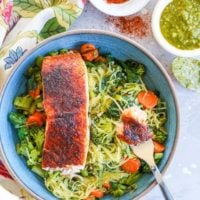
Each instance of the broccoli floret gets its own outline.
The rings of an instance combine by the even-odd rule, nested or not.
[[[21,143],[16,145],[16,147],[17,153],[21,155],[26,157],[27,159],[29,155],[28,145],[27,147],[27,141],[25,140],[24,139]]]
[[[135,176],[133,180],[133,176],[131,177],[130,175],[129,178],[130,176],[129,181],[125,181],[126,178],[123,178],[123,181],[122,180],[122,178],[118,183],[116,182],[111,182],[110,194],[111,194],[116,197],[119,197],[123,195],[127,192],[133,190],[135,190],[137,187],[137,185],[133,183],[136,181]],[[122,182],[125,182],[125,184],[121,183]],[[139,178],[138,176],[137,179]]]
[[[129,177],[122,178],[119,182],[119,183],[129,186],[133,185],[141,176],[141,174],[139,173],[134,173],[128,176]]]
[[[36,165],[32,167],[32,171],[42,177],[46,176],[45,175],[45,171],[41,169],[41,166],[38,166]]]
[[[37,83],[41,82],[42,80],[41,72],[39,71],[34,74],[34,78]]]
[[[88,69],[89,68],[96,68],[97,66],[91,62],[87,61],[85,63]]]
[[[43,146],[44,140],[44,132],[43,131],[39,131],[35,136],[35,139],[34,137],[36,145],[39,150],[41,150]]]
[[[120,61],[117,61],[120,65],[127,76],[127,81],[131,83],[135,82],[139,82],[140,80],[140,78],[144,73],[145,72],[144,65],[141,64],[133,60],[128,60],[124,62]]]
[[[158,142],[161,143],[165,143],[165,142],[167,138],[167,133],[165,132],[161,129],[156,129],[158,130],[154,130],[153,133],[153,140]]]
[[[25,111],[29,111],[30,108],[32,103],[34,102],[32,101],[34,101],[32,97],[28,95],[24,96],[17,96],[14,101],[14,105],[16,109],[24,110]]]
[[[27,87],[28,91],[32,90],[32,89],[36,88],[37,83],[36,82],[34,76],[35,75],[31,75],[31,76],[27,81]]]
[[[154,155],[154,159],[156,163],[156,164],[160,162],[159,161],[163,158],[163,153],[155,153]]]
[[[138,187],[134,183],[140,178],[141,174],[139,173],[134,173],[136,174],[132,174],[127,177],[125,177],[121,179],[117,182],[111,182],[111,187],[110,192],[113,196],[117,197],[121,196],[127,192],[131,190],[137,189],[135,188]]]
[[[9,119],[12,124],[13,124],[15,128],[18,128],[24,125],[25,125],[26,119],[26,117],[22,114],[14,112],[11,112],[9,115]]]
[[[27,165],[30,166],[37,165],[35,164],[40,163],[38,161],[41,156],[41,152],[36,149],[34,149],[30,151],[29,154],[27,162]]]
[[[29,131],[31,136],[32,136],[34,142],[38,150],[41,150],[43,146],[44,140],[44,129],[39,127],[32,127]]]
[[[144,65],[135,61],[130,59],[131,60],[128,60],[125,62],[128,67],[130,67],[134,73],[140,76],[144,75],[145,69],[144,70]]]
[[[40,110],[43,110],[43,99],[41,97],[37,99],[36,102],[36,108]]]
[[[39,67],[43,66],[42,65],[42,64],[44,57],[42,56],[38,56],[36,59],[35,64]]]
[[[29,110],[28,114],[32,114],[31,115],[36,111],[36,101],[34,101],[31,105],[30,109]]]
[[[35,149],[35,147],[33,143],[30,139],[30,135],[26,135],[28,136],[23,140],[22,139],[21,143],[17,144],[16,149],[17,149],[17,153],[26,157],[29,158],[29,156],[31,152],[31,151]],[[30,134],[29,132],[28,134]]]
[[[25,139],[25,138],[28,134],[29,132],[27,127],[20,127],[22,128],[18,128],[17,131],[18,136],[21,141]]]
[[[68,49],[66,48],[61,49],[59,50],[59,54],[64,54],[68,52]]]
[[[59,54],[59,52],[57,51],[51,51],[53,52],[49,52],[48,55],[50,56],[54,56]]]
[[[110,194],[111,194],[116,197],[123,196],[121,195],[125,194],[127,187],[122,184],[113,182],[111,182]]]

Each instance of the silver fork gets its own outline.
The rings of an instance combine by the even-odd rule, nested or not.
[[[149,139],[149,140],[136,146],[132,145],[130,145],[135,155],[145,161],[149,166],[160,188],[165,199],[166,200],[173,200],[173,198],[169,190],[164,181],[160,172],[155,163],[153,155],[154,151],[154,145],[152,139]]]

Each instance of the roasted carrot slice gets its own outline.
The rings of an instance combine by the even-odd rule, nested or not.
[[[87,53],[88,52],[93,51],[97,48],[92,44],[88,43],[84,44],[83,44],[80,49],[81,54]]]
[[[92,195],[97,198],[102,198],[104,196],[104,192],[102,190],[98,189],[97,189],[93,191],[92,190],[91,195]]]
[[[122,165],[121,164],[121,168],[125,171],[129,173],[136,173],[139,169],[141,165],[141,163],[139,159],[137,158],[132,158],[128,160]]]
[[[153,141],[154,145],[154,152],[156,153],[160,153],[164,151],[165,150],[165,146],[162,144],[155,141]]]
[[[29,90],[29,94],[33,99],[37,99],[40,95],[40,89],[38,85],[36,88],[30,91]]]
[[[90,51],[82,54],[83,59],[86,61],[92,61],[98,57],[99,55],[98,50],[96,49],[91,51]]]
[[[155,92],[149,91],[143,91],[139,93],[137,97],[140,104],[142,104],[145,108],[149,108],[150,109],[155,107],[158,103],[158,97],[153,93]]]
[[[32,115],[31,115],[28,117],[26,122],[28,126],[31,125],[35,124],[34,125],[42,126],[45,122],[45,117],[44,113],[40,112],[37,112],[37,111]]]
[[[103,182],[103,186],[106,190],[110,190],[110,188],[111,186],[109,182],[105,182],[104,184]]]

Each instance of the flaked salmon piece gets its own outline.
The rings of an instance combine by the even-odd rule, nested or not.
[[[133,106],[133,107],[128,108],[124,110],[123,111],[121,115],[121,117],[122,121],[133,120],[134,120],[144,125],[146,125],[147,116],[146,112],[142,110],[138,107],[137,106]]]
[[[129,144],[137,145],[138,144],[142,142],[146,141],[152,137],[152,133],[150,132],[146,122],[147,118],[147,114],[142,110],[139,108],[135,106],[134,106],[124,110],[121,115],[121,117],[122,123],[119,123],[117,126],[117,131],[118,137]]]
[[[60,170],[67,173],[77,172],[84,168],[86,160],[89,144],[88,110],[89,101],[88,92],[88,82],[86,66],[79,53],[69,52],[69,53],[60,55],[45,57],[43,61],[42,68],[43,90],[43,102],[47,118],[46,122],[45,139],[42,158],[42,168],[46,170]]]

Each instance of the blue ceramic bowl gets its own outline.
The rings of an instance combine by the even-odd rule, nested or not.
[[[159,62],[149,53],[143,48],[136,43],[126,38],[113,34],[100,31],[94,31],[84,30],[82,31],[74,31],[66,34],[62,34],[51,38],[45,41],[29,52],[18,62],[16,67],[10,76],[1,93],[0,106],[0,141],[2,154],[7,167],[14,178],[27,190],[38,199],[53,200],[57,199],[45,187],[43,180],[31,171],[27,166],[25,160],[16,153],[16,145],[18,141],[15,131],[8,120],[8,115],[13,109],[13,99],[24,89],[25,79],[23,75],[27,69],[34,61],[37,56],[46,54],[51,51],[66,48],[70,49],[78,47],[82,44],[87,42],[92,43],[98,47],[101,52],[110,52],[115,57],[124,60],[132,58],[139,62],[143,63],[146,67],[146,73],[144,80],[149,89],[157,90],[161,93],[161,98],[167,102],[167,120],[166,127],[169,135],[166,146],[167,146],[164,156],[159,166],[160,170],[163,172],[169,164],[175,150],[177,140],[179,125],[178,108],[173,86],[169,77]],[[150,174],[146,174],[138,181],[138,189],[134,192],[129,193],[120,198],[122,200],[127,200],[140,197],[155,186],[154,177]],[[113,199],[110,195],[104,198],[107,199]]]

